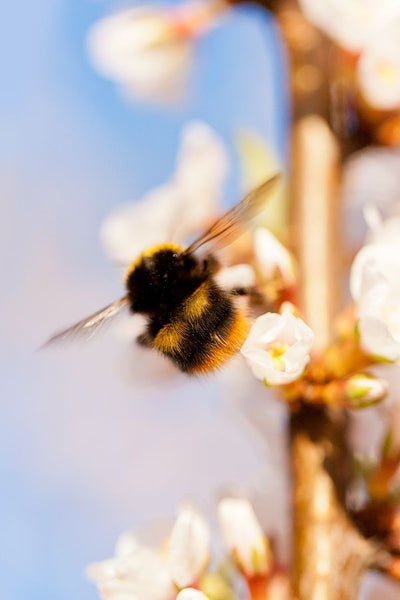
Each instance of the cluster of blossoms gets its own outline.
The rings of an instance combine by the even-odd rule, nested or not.
[[[228,568],[218,568],[211,559],[210,532],[207,522],[198,508],[190,504],[185,504],[179,509],[175,523],[167,537],[158,548],[151,548],[141,544],[134,533],[128,532],[121,535],[117,542],[114,557],[89,566],[87,570],[89,577],[97,583],[101,595],[104,600],[128,600],[140,598],[140,600],[202,600],[233,600],[238,582]],[[275,564],[268,540],[264,534],[251,505],[244,498],[226,497],[218,503],[218,519],[223,541],[242,579],[247,583],[251,596],[261,598],[254,590],[273,588],[279,595],[275,598],[284,598],[287,582],[284,574]]]

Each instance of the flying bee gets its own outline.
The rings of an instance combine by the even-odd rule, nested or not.
[[[46,345],[59,341],[64,341],[79,335],[87,338],[125,309],[146,316],[146,330],[136,339],[140,344],[158,351],[170,359],[181,371],[191,374],[202,374],[218,368],[240,350],[247,336],[250,324],[243,307],[237,302],[238,294],[247,293],[244,289],[225,290],[217,282],[215,276],[220,267],[215,252],[235,240],[262,210],[280,180],[280,175],[275,175],[248,194],[204,233],[187,247],[171,243],[163,243],[144,250],[128,268],[125,279],[126,295],[98,312],[50,338]]]

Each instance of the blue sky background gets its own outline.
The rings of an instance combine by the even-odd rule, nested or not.
[[[156,516],[172,517],[177,502],[184,496],[195,495],[209,512],[220,488],[233,482],[269,496],[266,481],[274,482],[271,489],[284,485],[270,476],[272,450],[242,421],[232,399],[217,377],[203,382],[180,381],[179,385],[138,386],[134,378],[121,375],[129,361],[115,340],[109,339],[82,349],[66,349],[55,353],[35,354],[34,349],[54,330],[85,315],[121,295],[121,281],[101,248],[97,233],[103,219],[116,204],[135,198],[167,179],[173,168],[181,128],[191,118],[201,119],[212,125],[231,150],[232,168],[224,202],[230,205],[240,193],[232,140],[239,129],[255,130],[283,157],[288,113],[283,88],[283,70],[275,33],[267,16],[249,7],[227,17],[220,27],[199,42],[189,101],[178,109],[167,109],[122,101],[113,84],[100,78],[91,68],[85,52],[85,33],[93,22],[112,8],[113,3],[91,0],[28,0],[6,3],[2,10],[0,52],[2,80],[0,153],[2,300],[0,479],[3,487],[0,496],[0,570],[2,596],[8,600],[95,599],[98,594],[82,573],[87,562],[110,556],[118,533],[127,527],[136,527]],[[272,422],[281,423],[282,411],[271,403]],[[273,501],[272,524],[285,508]]]

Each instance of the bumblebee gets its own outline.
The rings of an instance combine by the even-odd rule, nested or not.
[[[125,279],[127,294],[98,312],[50,338],[46,345],[78,336],[90,337],[101,327],[125,309],[144,315],[147,321],[145,330],[137,340],[140,344],[154,349],[169,358],[181,371],[191,374],[203,374],[218,368],[239,351],[247,336],[250,324],[244,310],[237,301],[237,296],[247,291],[242,289],[225,290],[217,283],[215,276],[220,267],[215,251],[233,242],[265,207],[266,202],[277,185],[280,175],[275,175],[244,197],[241,201],[218,220],[204,233],[187,247],[171,243],[163,243],[145,250],[139,256],[129,267]]]

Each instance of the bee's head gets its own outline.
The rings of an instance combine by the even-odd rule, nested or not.
[[[126,277],[126,282],[132,310],[136,312],[149,314],[156,312],[167,312],[176,306],[195,290],[212,272],[214,265],[210,257],[199,259],[195,255],[185,253],[183,247],[175,244],[163,244],[150,248],[143,252],[129,268]]]

